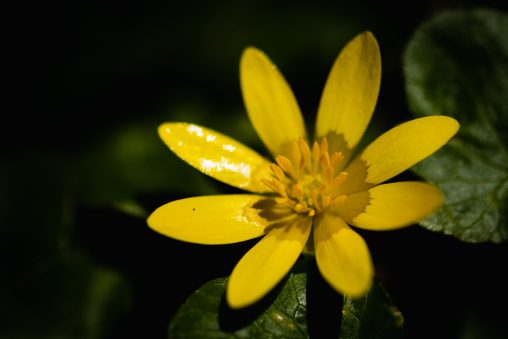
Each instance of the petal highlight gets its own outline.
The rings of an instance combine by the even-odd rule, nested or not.
[[[459,124],[455,119],[445,116],[431,116],[412,120],[395,127],[383,134],[371,143],[346,169],[350,175],[344,185],[344,189],[350,193],[359,192],[389,179],[409,168],[420,161],[429,156],[443,146],[455,135],[459,128]]]
[[[262,178],[270,177],[271,173],[269,168],[270,162],[253,150],[246,146],[228,137],[217,132],[197,125],[185,123],[164,123],[159,127],[158,131],[161,138],[168,147],[183,160],[202,172],[218,180],[235,187],[258,193],[262,193],[270,191],[260,182]]]
[[[398,182],[376,186],[365,192],[358,193],[352,195],[336,209],[337,213],[348,223],[354,226],[364,229],[377,231],[397,229],[403,227],[416,223],[432,213],[437,208],[443,203],[443,195],[435,186],[421,182]]]
[[[297,220],[286,225],[274,228],[249,251],[239,262],[234,269],[228,281],[226,296],[228,304],[233,308],[241,308],[250,305],[259,300],[264,296],[284,278],[298,258],[309,237],[312,221],[310,217],[295,219]]]
[[[369,123],[376,104],[380,86],[381,72],[381,58],[378,44],[371,32],[364,32],[356,37],[347,44],[336,59],[328,77],[320,102],[316,124],[316,135],[318,139],[325,136],[329,139],[331,151],[341,151],[345,153],[346,149],[352,150],[361,139]],[[345,145],[334,145],[333,139],[342,140]]]
[[[149,226],[154,230],[162,234],[178,240],[201,244],[224,244],[240,242],[262,236],[269,221],[259,215],[262,211],[256,206],[267,198],[254,195],[218,195],[189,198],[174,201],[157,208],[149,217],[147,221]]]
[[[306,132],[304,122],[296,100],[291,89],[278,69],[263,52],[250,46],[243,53],[240,64],[240,78],[243,97],[249,118],[258,134],[272,155],[282,154],[288,155],[290,143],[301,137],[306,139]]]
[[[324,213],[316,218],[314,230],[314,242],[317,264],[322,275],[329,284],[340,293],[353,297],[358,297],[363,295],[368,292],[372,284],[373,276],[373,266],[368,248],[362,237],[355,232],[340,218],[330,213]]]

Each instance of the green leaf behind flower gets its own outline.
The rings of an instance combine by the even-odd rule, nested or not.
[[[479,10],[445,12],[433,18],[418,29],[408,46],[404,56],[404,68],[406,79],[406,89],[411,110],[418,116],[424,116],[440,114],[453,116],[462,124],[458,135],[438,153],[415,167],[414,171],[428,181],[437,185],[444,193],[446,202],[439,211],[421,223],[425,228],[450,234],[468,242],[501,241],[508,239],[508,34],[508,14],[480,8]]]
[[[313,272],[307,274],[295,268],[282,285],[258,303],[245,309],[233,310],[226,305],[224,298],[227,278],[219,278],[208,282],[191,295],[174,316],[169,327],[169,338],[265,338],[269,337],[298,338],[308,338],[313,331],[319,338],[323,335],[344,338],[402,338],[403,317],[379,283],[375,283],[369,294],[364,297],[354,300],[346,297],[341,301],[338,297],[335,312],[337,321],[330,325],[322,322],[330,320],[327,306],[328,300],[312,300],[322,287]],[[340,296],[333,292],[331,299]],[[329,332],[322,332],[331,329],[336,335]]]

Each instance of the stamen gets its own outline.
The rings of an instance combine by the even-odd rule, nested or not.
[[[330,203],[330,196],[322,196],[322,208],[325,209]]]
[[[264,184],[275,192],[282,196],[286,198],[288,197],[286,191],[285,193],[285,189],[284,185],[277,181],[273,180],[272,181],[263,178],[261,180]]]
[[[312,201],[312,205],[314,205],[319,211],[320,209],[318,199],[318,190],[314,188],[314,189],[311,190],[310,194]]]
[[[304,201],[304,192],[302,188],[299,184],[296,184],[292,186],[291,194],[301,203],[305,202]]]
[[[270,167],[273,172],[279,181],[284,182],[286,178],[282,169],[277,165],[272,163],[271,165],[270,163]]]
[[[301,154],[302,158],[302,162],[301,163],[303,168],[305,168],[309,166],[310,164],[310,159],[311,155],[309,147],[303,138],[301,138],[297,141],[299,142],[299,147]]]
[[[345,195],[341,195],[337,197],[330,202],[330,204],[339,204],[343,202],[347,199],[347,196]]]
[[[325,168],[324,175],[325,182],[329,185],[332,183],[334,169],[333,168],[330,164],[329,166]]]
[[[338,176],[334,178],[332,183],[331,185],[332,189],[336,189],[337,188],[344,182],[348,175],[348,173],[343,171]]]
[[[342,161],[344,157],[342,153],[343,152],[334,152],[332,156],[331,157],[330,162],[332,166],[334,168],[338,166],[341,161]]]
[[[294,176],[296,180],[300,175],[301,163],[301,153],[299,148],[298,141],[294,141],[296,142],[291,143],[291,161],[293,165]]]
[[[290,160],[289,159],[282,155],[277,155],[275,158],[276,161],[280,168],[285,172],[290,175],[293,175],[292,165]]]
[[[273,174],[270,179],[262,179],[263,183],[272,191],[279,195],[275,199],[275,203],[282,208],[290,208],[296,213],[304,213],[311,217],[321,212],[329,206],[335,204],[339,204],[346,200],[346,195],[342,194],[339,189],[342,184],[347,178],[347,172],[342,171],[337,175],[344,157],[340,151],[330,154],[328,150],[329,146],[326,138],[322,138],[319,142],[314,142],[311,149],[304,138],[300,138],[291,143],[288,157],[281,155],[275,157],[276,164],[271,164],[270,168]]]
[[[329,157],[328,153],[322,153],[320,159],[320,163],[324,170],[326,168],[330,165]]]
[[[275,202],[280,205],[291,205],[291,200],[287,198],[277,197],[276,199],[275,197]]]
[[[324,136],[321,141],[321,153],[328,153],[328,143],[326,138]]]

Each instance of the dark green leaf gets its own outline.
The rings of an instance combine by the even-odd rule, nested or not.
[[[321,307],[322,303],[313,308],[314,314],[308,314],[308,299],[316,295],[306,289],[318,286],[308,284],[307,273],[293,271],[281,286],[257,304],[242,310],[232,310],[225,304],[224,295],[227,279],[221,278],[210,281],[195,292],[178,311],[172,320],[169,327],[169,338],[309,338],[308,322],[309,316],[319,320],[331,318],[321,313],[329,311]],[[366,297],[354,300],[345,297],[342,306],[342,321],[340,325],[340,316],[336,324],[323,324],[323,328],[340,328],[340,338],[401,338],[403,318],[382,287],[377,283]],[[340,315],[340,299],[335,310]]]
[[[80,255],[74,256],[38,267],[31,272],[22,277],[11,286],[3,289],[0,293],[0,338],[63,338],[84,339],[103,338],[107,336],[107,332],[119,315],[125,312],[128,306],[128,289],[121,277],[112,271],[97,266],[85,257]]]
[[[407,93],[410,107],[419,116],[441,114],[453,116],[460,122],[461,126],[458,136],[438,153],[414,168],[417,174],[440,187],[445,196],[445,205],[432,216],[421,223],[426,228],[451,234],[464,241],[475,242],[491,241],[498,242],[508,239],[508,106],[508,15],[490,10],[444,12],[420,27],[409,44],[404,57]]]
[[[368,295],[358,299],[352,299],[345,296],[342,312],[343,317],[342,321],[340,337],[344,339],[363,338],[403,338],[403,326],[404,320],[402,314],[393,303],[390,297],[380,283],[375,283]]]
[[[207,283],[195,292],[178,311],[171,323],[169,329],[169,338],[265,338],[268,334],[274,337],[295,338],[306,338],[306,306],[305,289],[306,277],[304,273],[290,275],[277,299],[263,312],[257,307],[236,311],[230,310],[223,299],[227,278],[218,278]],[[267,305],[257,305],[264,309]]]

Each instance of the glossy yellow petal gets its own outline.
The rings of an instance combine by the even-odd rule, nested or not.
[[[353,193],[361,191],[383,182],[402,172],[435,152],[449,141],[459,129],[459,124],[455,119],[444,116],[430,116],[409,121],[393,128],[376,139],[345,169],[350,174],[343,187],[346,193]]]
[[[380,86],[381,72],[381,58],[378,44],[371,32],[364,32],[349,42],[341,52],[335,62],[328,77],[321,99],[316,124],[316,137],[328,137],[331,151],[345,151],[350,150],[358,144],[370,120],[376,104]],[[336,142],[345,142],[345,148]]]
[[[262,211],[257,205],[267,198],[255,195],[219,195],[196,197],[173,201],[158,208],[150,215],[147,221],[149,226],[154,230],[164,235],[183,241],[202,244],[223,244],[234,243],[258,237],[265,233],[265,229],[269,222],[259,215]]]
[[[351,195],[341,204],[336,208],[336,212],[349,224],[365,229],[372,230],[390,230],[399,228],[413,224],[421,220],[430,214],[443,203],[443,197],[440,191],[434,186],[420,182],[398,182],[379,185],[372,188],[367,191]]]
[[[269,191],[265,185],[261,183],[260,179],[270,177],[271,173],[269,168],[270,162],[253,150],[234,140],[215,131],[192,124],[184,123],[164,123],[159,128],[159,135],[168,147],[182,159],[200,171],[216,179],[233,186],[253,192],[263,193]]]
[[[364,240],[337,216],[329,213],[324,213],[315,219],[314,234],[314,242],[317,264],[322,275],[329,284],[340,293],[353,297],[358,297],[367,293],[371,286],[373,278],[373,266],[368,248]]]
[[[240,308],[253,304],[264,296],[283,279],[296,261],[308,239],[311,227],[312,219],[308,217],[294,220],[286,225],[280,225],[274,228],[249,251],[239,262],[234,269],[228,281],[227,291],[226,296],[228,304],[233,308]]]
[[[290,143],[301,137],[306,138],[305,126],[296,100],[289,86],[278,69],[263,52],[255,48],[250,47],[245,50],[241,58],[240,67],[240,76],[242,93],[248,115],[256,131],[268,149],[273,155],[282,154],[287,155]]]

